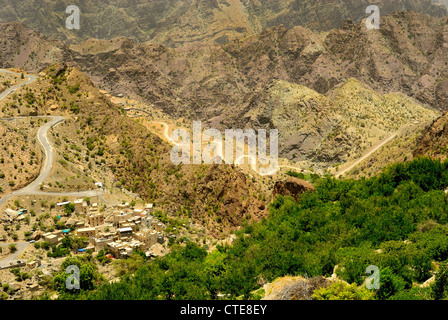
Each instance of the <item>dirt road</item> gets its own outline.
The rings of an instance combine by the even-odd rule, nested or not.
[[[397,137],[398,133],[398,132],[393,134],[388,138],[369,151],[352,164],[348,167],[336,173],[335,176],[337,178],[349,171],[365,160],[371,155]]]

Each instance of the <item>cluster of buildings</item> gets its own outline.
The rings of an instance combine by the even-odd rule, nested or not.
[[[148,257],[158,255],[150,249],[156,244],[163,245],[165,242],[165,237],[163,232],[165,225],[152,215],[153,208],[153,204],[147,204],[142,208],[131,208],[128,202],[103,210],[99,210],[97,203],[89,204],[85,201],[77,199],[73,202],[75,211],[74,214],[66,214],[65,209],[66,205],[71,204],[70,200],[56,204],[59,219],[65,219],[64,224],[66,229],[49,232],[42,234],[37,230],[30,238],[35,241],[41,239],[51,245],[58,245],[67,234],[74,234],[79,237],[83,237],[88,239],[88,246],[84,249],[78,251],[90,250],[97,251],[108,249],[109,253],[115,258],[123,258],[130,255],[134,250],[138,249],[146,253]],[[1,217],[1,221],[16,222],[23,213],[10,209],[6,209]]]
[[[68,228],[74,227],[74,233],[79,237],[86,237],[89,241],[89,245],[86,250],[90,249],[96,251],[108,249],[109,253],[115,258],[123,258],[130,255],[134,250],[138,249],[146,253],[147,256],[156,256],[156,254],[149,249],[157,243],[162,244],[166,241],[163,232],[165,226],[152,215],[153,205],[148,203],[142,208],[131,208],[128,203],[118,205],[100,212],[96,203],[89,205],[82,200],[74,200],[75,213],[84,215],[84,221],[79,221],[73,218],[68,219],[65,225]],[[44,234],[44,241],[52,240],[57,243],[62,240],[64,233],[67,229],[54,232],[50,235]],[[59,207],[65,206],[65,203]]]

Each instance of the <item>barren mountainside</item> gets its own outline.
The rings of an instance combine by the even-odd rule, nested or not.
[[[150,40],[170,46],[179,46],[198,41],[211,41],[217,43],[224,43],[232,39],[244,37],[259,33],[263,29],[283,24],[286,28],[302,25],[316,31],[328,30],[339,27],[347,19],[358,21],[367,17],[366,7],[372,3],[367,0],[265,0],[261,1],[247,0],[138,0],[132,1],[112,0],[59,1],[39,0],[0,0],[0,22],[21,22],[30,28],[41,32],[47,36],[51,36],[65,41],[76,42],[90,38],[107,39],[124,36],[143,42]],[[446,7],[436,0],[380,0],[373,3],[379,6],[382,14],[386,15],[398,10],[412,10],[440,17],[446,13]],[[64,10],[70,5],[79,5],[82,17],[80,30],[70,31],[65,28],[65,21],[68,16]]]
[[[335,165],[352,157],[357,157],[377,140],[396,131],[402,126],[417,121],[422,122],[433,119],[437,114],[427,108],[443,111],[448,107],[448,26],[446,17],[438,18],[415,12],[398,12],[382,18],[381,30],[368,30],[363,23],[345,22],[340,28],[321,33],[299,26],[289,29],[283,26],[269,28],[256,35],[224,44],[201,43],[180,48],[171,48],[161,44],[139,43],[123,37],[110,40],[89,40],[75,45],[67,46],[55,40],[50,40],[16,23],[0,25],[6,39],[0,45],[5,49],[0,59],[0,65],[4,67],[18,66],[30,70],[39,71],[51,62],[63,62],[80,68],[102,89],[140,99],[174,118],[183,118],[191,121],[199,119],[216,128],[278,128],[280,133],[280,156],[295,161],[310,161],[324,166]]]
[[[416,146],[413,152],[413,156],[428,156],[434,158],[443,160],[447,159],[448,155],[448,113],[445,113],[444,115],[434,120],[430,126],[428,126],[421,136],[418,137]]]

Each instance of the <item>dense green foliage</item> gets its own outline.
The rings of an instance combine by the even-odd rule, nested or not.
[[[58,292],[60,299],[75,299],[82,295],[84,292],[88,292],[94,289],[99,282],[104,282],[104,278],[98,273],[96,265],[92,261],[91,255],[85,254],[86,255],[75,257],[69,257],[64,260],[60,267],[60,271],[55,275],[50,284],[51,287]],[[68,266],[75,266],[79,268],[79,280],[80,290],[68,290],[66,284],[68,278],[74,273],[66,272]]]
[[[348,285],[342,282],[336,282],[331,285],[327,287],[322,288],[315,290],[312,296],[314,300],[369,300],[373,299],[374,293],[363,287],[359,289],[357,288],[356,284]]]
[[[185,247],[174,247],[171,254],[153,261],[141,263],[132,276],[127,272],[119,283],[101,285],[97,290],[83,292],[83,297],[91,299],[215,299],[220,292],[231,298],[243,295],[246,299],[265,282],[286,275],[330,276],[337,264],[337,275],[347,282],[361,285],[367,277],[366,268],[370,265],[377,265],[380,269],[380,289],[375,291],[375,299],[418,299],[423,298],[442,299],[447,297],[448,273],[444,267],[438,268],[448,257],[448,202],[444,190],[448,185],[448,163],[422,158],[408,163],[401,163],[389,167],[376,177],[358,180],[342,180],[326,177],[316,181],[316,192],[303,194],[298,203],[291,198],[279,197],[271,203],[269,217],[259,222],[248,225],[238,233],[238,238],[232,246],[221,247],[209,254],[197,245],[189,242]],[[335,287],[322,291],[319,297],[338,295],[341,291],[350,296],[356,293],[350,288]],[[437,273],[437,280],[431,288],[421,290],[414,285],[424,282],[432,276],[432,272]],[[368,296],[360,292],[363,298]]]

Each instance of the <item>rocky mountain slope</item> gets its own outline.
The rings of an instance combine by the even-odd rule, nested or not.
[[[336,164],[360,157],[366,150],[380,140],[404,127],[420,121],[424,122],[436,118],[438,113],[423,107],[413,100],[402,94],[391,94],[381,95],[353,78],[337,86],[325,96],[305,87],[282,81],[275,82],[269,89],[266,95],[260,97],[260,106],[251,108],[246,114],[241,116],[242,122],[246,122],[248,127],[268,127],[279,128],[280,134],[279,142],[280,154],[287,159],[303,161],[309,160],[324,167],[329,164]]]
[[[49,39],[44,36],[40,33],[32,30],[19,23],[10,23],[6,24],[0,24],[0,33],[2,36],[0,43],[0,60],[2,67],[9,68],[19,67],[29,72],[40,72],[51,64],[55,62],[64,60],[64,53],[67,49],[60,41]]]
[[[445,114],[433,121],[424,131],[417,139],[415,148],[413,151],[413,156],[427,156],[438,159],[445,160],[448,156],[448,113]]]
[[[108,188],[125,188],[140,195],[146,201],[153,202],[157,208],[177,217],[189,218],[206,228],[207,233],[216,236],[239,226],[248,219],[258,219],[266,214],[265,204],[261,199],[265,198],[259,188],[237,168],[233,166],[204,166],[197,165],[174,166],[170,159],[170,146],[147,130],[144,126],[123,114],[118,106],[114,104],[95,87],[91,80],[77,69],[61,64],[56,64],[41,72],[41,78],[29,86],[17,90],[16,94],[2,101],[0,117],[8,117],[22,115],[60,115],[68,118],[65,122],[52,130],[52,143],[57,149],[57,165],[53,172],[61,178],[55,183],[64,190],[78,190],[92,185],[92,179],[100,179],[105,182]],[[9,136],[12,143],[22,135],[20,131]],[[27,152],[40,152],[28,146]],[[41,187],[45,189],[51,187],[48,182]],[[14,151],[8,149],[5,157]],[[13,160],[6,159],[7,164]],[[83,185],[83,181],[91,184]]]
[[[69,48],[59,42],[50,40],[18,24],[0,24],[0,30],[4,36],[1,48],[0,64],[8,68],[16,65],[30,71],[40,71],[51,62],[60,61],[75,62],[93,78],[95,82],[103,84],[112,90],[139,95],[171,113],[207,118],[220,115],[224,109],[242,107],[259,91],[264,89],[273,80],[283,80],[303,85],[324,94],[339,83],[353,77],[367,84],[375,90],[384,93],[400,91],[436,108],[445,109],[448,97],[447,90],[447,18],[435,18],[412,12],[401,12],[383,18],[381,31],[368,31],[362,23],[356,24],[348,22],[342,27],[327,33],[315,33],[302,27],[291,28],[277,27],[264,30],[261,34],[224,45],[202,44],[176,49],[150,43],[140,44],[124,38],[115,39],[110,41],[90,40]]]
[[[367,0],[329,0],[320,2],[313,0],[265,0],[261,1],[247,0],[154,0],[148,1],[138,0],[134,1],[112,0],[60,1],[38,0],[0,0],[0,22],[21,22],[30,28],[41,32],[46,35],[66,41],[75,42],[91,38],[110,39],[117,37],[129,37],[143,42],[150,40],[170,46],[179,46],[198,41],[212,41],[216,43],[224,43],[229,40],[259,33],[263,29],[282,24],[288,28],[301,25],[316,31],[328,30],[339,27],[347,19],[358,21],[368,16],[365,12],[371,2]],[[398,10],[412,10],[436,16],[446,15],[446,8],[435,0],[380,0],[373,3],[379,6],[382,14],[386,15]],[[68,5],[78,5],[82,14],[81,29],[72,31],[65,28],[65,21],[68,16],[65,11]]]
[[[256,35],[222,45],[204,43],[175,48],[149,42],[141,44],[126,38],[118,38],[111,40],[91,40],[71,46],[41,36],[19,24],[0,24],[6,35],[2,45],[5,49],[0,60],[0,65],[7,67],[17,66],[39,71],[53,61],[66,62],[81,69],[101,88],[141,99],[174,118],[207,121],[209,125],[220,128],[278,128],[280,133],[280,155],[294,161],[310,161],[327,165],[335,165],[361,153],[381,138],[410,122],[432,120],[437,114],[421,107],[446,110],[448,103],[448,31],[447,18],[437,18],[414,12],[398,12],[383,18],[381,30],[367,30],[364,24],[347,21],[342,27],[323,33],[317,33],[300,26],[289,29],[283,26],[269,28]]]
[[[267,29],[256,35],[222,45],[205,43],[176,48],[150,42],[141,44],[126,38],[118,38],[111,40],[90,40],[71,46],[47,38],[17,23],[0,25],[4,39],[1,45],[0,65],[4,67],[16,66],[37,72],[54,62],[65,62],[82,70],[101,88],[139,98],[174,118],[207,121],[209,125],[220,128],[278,128],[280,133],[280,156],[293,161],[307,161],[322,167],[333,166],[359,156],[368,148],[384,137],[415,121],[424,122],[435,118],[437,113],[424,109],[429,107],[444,111],[448,103],[448,32],[447,18],[436,18],[414,12],[398,12],[383,18],[380,31],[367,30],[363,24],[346,21],[342,27],[323,33],[317,33],[300,26],[289,29],[282,26]]]
[[[259,35],[224,45],[197,45],[186,48],[171,49],[161,45],[147,44],[141,45],[125,39],[111,41],[88,42],[72,48],[72,57],[96,82],[101,83],[115,91],[125,91],[140,95],[172,114],[206,119],[223,118],[222,113],[227,109],[234,114],[235,109],[242,110],[274,80],[282,80],[306,86],[320,93],[326,93],[336,85],[354,77],[382,94],[400,91],[438,109],[444,109],[446,102],[447,53],[446,34],[448,29],[445,18],[438,19],[412,12],[394,14],[383,19],[383,28],[378,31],[367,30],[362,23],[356,24],[348,22],[342,27],[327,33],[315,33],[302,27],[287,28],[275,27],[265,30]],[[101,52],[89,51],[91,47],[102,47]]]

